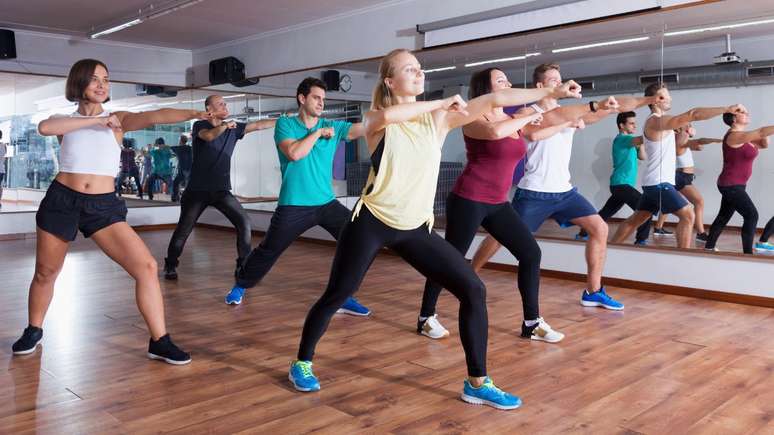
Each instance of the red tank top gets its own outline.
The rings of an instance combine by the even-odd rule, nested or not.
[[[722,146],[723,156],[723,168],[717,183],[720,186],[746,185],[752,173],[752,167],[754,159],[758,156],[759,152],[757,147],[753,144],[748,142],[737,148],[730,147],[726,143],[726,139],[729,133],[724,137]]]
[[[497,140],[482,140],[464,136],[467,154],[467,163],[462,173],[457,180],[453,189],[455,194],[470,200],[492,204],[506,202],[508,193],[513,181],[513,175],[516,166],[526,153],[527,149],[526,143],[522,138],[516,139],[509,137]]]

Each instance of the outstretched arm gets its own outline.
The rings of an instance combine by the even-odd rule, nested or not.
[[[276,123],[276,119],[266,119],[264,120],[260,120],[246,124],[244,133],[246,134],[255,131],[267,129],[274,127]]]
[[[695,108],[676,116],[663,116],[655,120],[653,128],[660,131],[665,131],[674,130],[686,126],[692,122],[710,119],[721,115],[724,113],[746,113],[747,111],[744,106],[738,104],[733,106],[721,107]]]
[[[531,123],[540,121],[543,117],[538,113],[530,114],[516,114],[512,117],[506,120],[494,122],[490,122],[480,119],[463,126],[464,135],[483,140],[497,140],[513,135]]]
[[[753,142],[760,148],[768,148],[768,137],[774,135],[774,126],[767,126],[754,130],[745,132],[743,131],[734,131],[729,133],[726,139],[726,143],[730,146],[739,145],[749,142]]]
[[[95,126],[102,126],[110,128],[116,131],[121,131],[122,127],[119,118],[115,115],[104,117],[61,117],[55,115],[40,122],[38,126],[38,132],[43,136],[62,136],[73,131],[84,128]]]
[[[116,112],[115,114],[120,121],[124,131],[130,131],[141,130],[157,124],[170,124],[197,119],[203,120],[212,118],[212,114],[208,112],[203,111],[176,109],[165,108],[165,109],[135,113],[131,112]]]

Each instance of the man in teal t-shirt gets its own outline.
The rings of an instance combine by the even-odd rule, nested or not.
[[[147,190],[149,199],[153,200],[154,191],[153,186],[156,180],[160,180],[166,183],[168,188],[171,189],[172,185],[172,172],[171,159],[173,155],[172,151],[165,143],[164,139],[160,137],[155,142],[156,147],[151,150],[150,152],[152,160],[152,172],[148,182]]]
[[[635,188],[638,170],[638,160],[645,160],[642,136],[634,136],[637,127],[635,119],[637,115],[633,112],[625,112],[618,115],[617,122],[619,133],[615,138],[612,145],[613,172],[610,178],[610,188],[611,196],[599,212],[602,219],[606,221],[615,214],[625,205],[636,211],[640,199],[641,193]],[[635,245],[646,245],[652,221],[648,220],[638,228],[636,236]],[[582,238],[586,235],[581,231],[575,238]]]
[[[297,116],[282,117],[276,121],[274,137],[281,168],[282,182],[278,204],[265,235],[260,244],[250,253],[237,277],[236,283],[226,297],[226,304],[240,304],[246,289],[255,286],[265,275],[288,246],[305,231],[319,225],[337,239],[350,217],[351,212],[335,198],[332,188],[333,160],[338,146],[345,140],[353,140],[364,135],[365,130],[361,122],[354,124],[344,121],[331,121],[320,118],[324,107],[326,84],[319,79],[308,77],[299,84],[296,95],[299,111]],[[348,314],[366,316],[370,314],[369,310],[350,297],[338,311]]]

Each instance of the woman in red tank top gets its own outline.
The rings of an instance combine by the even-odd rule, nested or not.
[[[718,180],[717,185],[722,197],[720,210],[711,227],[705,249],[714,250],[718,238],[726,225],[736,211],[743,217],[742,237],[743,253],[748,254],[753,254],[753,242],[758,219],[758,211],[746,191],[746,185],[752,173],[753,162],[758,155],[760,149],[768,148],[768,136],[774,134],[774,126],[761,128],[750,131],[744,131],[750,121],[749,112],[734,114],[726,112],[723,116],[724,123],[730,127],[723,140],[723,168]]]

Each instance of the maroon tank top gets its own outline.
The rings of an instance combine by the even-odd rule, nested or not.
[[[721,186],[746,185],[752,173],[752,168],[753,162],[759,153],[758,148],[753,144],[748,142],[737,148],[734,148],[727,145],[726,140],[730,132],[724,136],[722,148],[723,154],[723,169],[719,176],[717,184]]]
[[[507,202],[508,192],[512,184],[515,167],[524,156],[527,150],[526,142],[521,138],[515,139],[511,137],[495,140],[482,140],[464,136],[467,154],[467,163],[462,173],[457,180],[453,189],[455,194],[470,200],[492,204]]]

